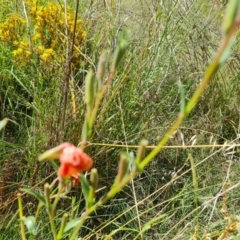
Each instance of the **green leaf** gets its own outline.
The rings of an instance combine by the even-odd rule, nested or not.
[[[30,234],[35,235],[37,234],[36,223],[35,218],[32,216],[27,216],[29,217],[25,217],[23,221],[24,221],[24,223],[28,230]]]
[[[139,230],[131,228],[124,227],[120,227],[116,229],[114,229],[109,235],[108,233],[107,237],[111,237],[117,233],[121,231],[130,232],[134,232],[138,233],[139,231]],[[104,238],[104,240],[106,239],[110,239],[108,238]]]
[[[91,111],[93,106],[94,100],[94,89],[95,81],[93,73],[93,71],[94,70],[90,69],[86,77],[85,90],[85,101],[87,105],[87,109],[90,111]]]
[[[133,239],[136,240],[137,240],[139,236],[153,227],[153,226],[158,224],[169,215],[166,214],[163,214],[157,217],[152,219],[143,226],[141,232],[139,232],[139,234]]]
[[[235,40],[235,38],[233,37],[225,49],[219,61],[219,67],[223,65],[225,63],[229,56],[230,55],[232,46]]]
[[[181,101],[180,104],[180,113],[184,115],[185,113],[185,91],[183,83],[179,80],[178,83],[179,88],[180,92]]]
[[[78,225],[81,220],[81,218],[78,218],[74,219],[68,222],[65,227],[64,229],[64,233],[66,233],[73,228],[74,228]]]
[[[159,215],[159,216],[152,219],[144,225],[142,229],[142,233],[149,229],[155,225],[159,224],[162,220],[168,216],[167,214],[161,214],[163,215]]]
[[[21,188],[20,190],[29,194],[30,195],[34,196],[36,198],[42,203],[45,205],[46,205],[46,203],[45,199],[43,195],[33,191],[27,188]]]
[[[83,142],[87,141],[88,137],[88,131],[89,133],[88,129],[88,125],[87,118],[86,118],[83,125],[82,130],[82,140]]]
[[[81,181],[82,191],[85,199],[86,205],[86,209],[88,206],[88,202],[90,190],[90,186],[88,181],[84,175],[82,174],[80,174]]]

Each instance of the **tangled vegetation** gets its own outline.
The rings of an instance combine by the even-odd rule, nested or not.
[[[179,1],[140,0],[107,1],[64,1],[26,0],[11,2],[3,0],[0,12],[0,106],[0,149],[0,240],[25,238],[30,239],[51,239],[56,238],[74,239],[77,235],[83,239],[198,239],[207,240],[239,238],[240,212],[238,207],[240,198],[239,191],[239,92],[240,37],[238,29],[230,50],[228,59],[220,58],[215,66],[218,70],[210,81],[204,84],[205,90],[197,103],[190,100],[198,87],[205,79],[206,70],[215,58],[215,54],[222,51],[221,41],[226,41],[233,18],[223,26],[223,20],[226,16],[226,1],[213,0]],[[75,186],[79,181],[79,174],[91,167],[93,158],[94,167],[88,175],[80,175],[81,184],[74,187],[68,178],[73,178]],[[71,146],[78,158],[68,159],[69,155],[62,146]],[[38,162],[47,153],[48,158],[60,158],[60,169],[58,162]],[[187,117],[182,125],[174,130],[176,119]],[[82,156],[90,165],[82,165]],[[165,146],[160,140],[170,138]],[[127,48],[122,39],[127,39]],[[56,179],[57,175],[65,180]]]

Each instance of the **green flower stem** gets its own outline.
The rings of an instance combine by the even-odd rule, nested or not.
[[[50,200],[50,187],[48,183],[46,183],[44,187],[44,192],[46,203],[47,212],[49,217],[51,228],[51,229],[53,236],[54,240],[57,240],[57,236],[56,229],[54,221],[54,214],[52,206]]]
[[[64,229],[66,225],[67,221],[68,215],[69,214],[65,213],[62,218],[60,229],[57,236],[57,240],[63,239],[62,238],[64,233]]]
[[[193,190],[194,188],[193,194],[194,192],[194,199],[195,205],[197,208],[199,204],[198,195],[198,187],[197,174],[195,165],[194,160],[191,154],[188,155],[188,160],[190,161],[192,176]],[[197,216],[199,215],[198,212],[199,213],[197,210]],[[198,222],[198,217],[197,219],[197,224]]]
[[[99,108],[101,102],[109,86],[110,85],[111,85],[113,78],[115,74],[115,70],[113,70],[108,77],[107,83],[104,85],[98,94],[97,97],[94,108],[93,109],[91,116],[90,125],[92,126],[94,121],[96,117],[97,112]]]
[[[53,203],[52,210],[53,214],[55,214],[56,207],[61,197],[61,194],[64,187],[64,182],[63,184],[62,180],[59,181],[58,191]]]
[[[98,94],[93,111],[92,112],[90,121],[90,125],[92,128],[93,123],[94,123],[99,106],[109,86],[112,83],[114,75],[115,75],[117,67],[118,67],[121,60],[123,56],[126,51],[127,47],[127,43],[126,41],[122,39],[119,43],[115,52],[112,66],[111,67],[110,73],[107,80],[106,84],[102,87]],[[104,68],[103,65],[102,67]]]
[[[35,220],[36,222],[39,215],[41,209],[44,205],[41,203],[43,202],[39,202],[37,208],[35,215]]]
[[[17,195],[18,200],[18,204],[19,214],[20,220],[21,234],[22,240],[26,240],[25,230],[24,225],[23,218],[24,218],[23,214],[22,199],[21,195],[19,192]]]
[[[91,112],[91,116],[87,116],[87,123],[90,128],[91,129],[87,129],[87,131],[92,131],[92,127],[94,122],[96,118],[97,113],[102,100],[105,94],[106,93],[109,86],[112,83],[114,75],[115,75],[115,70],[111,72],[110,73],[106,83],[97,94],[97,96],[94,105],[93,110]],[[86,140],[88,139],[82,139],[82,141],[80,146],[83,150],[86,144]]]

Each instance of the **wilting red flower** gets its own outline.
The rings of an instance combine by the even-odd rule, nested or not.
[[[82,151],[82,149],[78,148],[71,144],[72,145],[67,145],[64,147],[59,159],[61,164],[59,169],[58,172],[58,176],[65,178],[70,177],[74,177],[79,173],[90,170],[93,164],[93,160],[87,154]]]
[[[58,170],[58,176],[64,178],[74,177],[74,181],[76,184],[79,180],[78,174],[91,169],[93,162],[92,158],[85,153],[79,148],[70,143],[64,143],[60,145],[43,153],[39,158],[40,161],[47,159],[55,159],[59,158],[60,162],[60,166]]]

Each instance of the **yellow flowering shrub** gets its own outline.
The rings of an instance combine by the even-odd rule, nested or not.
[[[0,24],[0,39],[6,44],[10,45],[13,48],[12,53],[16,61],[22,65],[28,64],[31,60],[33,56],[36,56],[45,67],[48,67],[50,62],[56,61],[61,64],[65,59],[67,48],[67,44],[72,42],[74,32],[75,16],[75,12],[69,7],[67,7],[67,17],[65,14],[63,5],[62,8],[58,3],[49,2],[45,5],[38,4],[38,0],[26,0],[25,2],[26,6],[27,20],[26,22],[26,16],[19,16],[16,14],[9,15],[4,22]],[[83,28],[81,19],[77,19],[76,24],[75,43],[78,47],[84,44],[86,37],[86,32]],[[74,49],[73,58],[77,61],[79,53]]]
[[[14,14],[10,14],[12,15],[9,15],[5,22],[4,22],[0,24],[0,37],[3,42],[12,43],[18,44],[18,41],[20,41],[26,21],[22,18]]]

